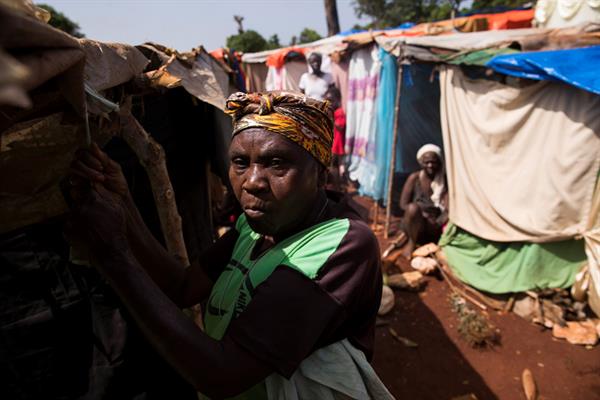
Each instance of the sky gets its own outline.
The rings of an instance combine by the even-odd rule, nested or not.
[[[237,34],[237,24],[233,18],[234,14],[244,16],[243,26],[247,30],[256,30],[267,40],[273,33],[278,35],[282,44],[288,45],[292,36],[297,35],[306,27],[316,30],[321,36],[326,36],[327,31],[323,0],[42,0],[35,3],[47,3],[80,25],[80,30],[87,38],[103,41],[121,42],[135,45],[151,41],[185,52],[201,44],[209,51],[224,45],[228,35]],[[350,29],[356,24],[366,24],[368,19],[358,19],[354,11],[353,0],[337,0],[339,18],[342,31]]]

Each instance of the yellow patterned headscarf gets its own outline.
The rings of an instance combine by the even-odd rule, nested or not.
[[[296,143],[305,149],[321,163],[327,167],[330,163],[332,155],[331,151],[333,139],[333,122],[329,102],[312,99],[300,94],[285,92],[246,93],[238,92],[230,96],[226,103],[226,112],[233,117],[233,136],[243,130],[256,127],[280,134]]]

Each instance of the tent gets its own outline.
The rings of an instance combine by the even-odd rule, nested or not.
[[[418,60],[437,63],[440,71],[440,118],[450,195],[450,225],[441,240],[449,265],[460,279],[478,289],[493,293],[517,292],[552,287],[569,288],[586,262],[589,269],[588,290],[590,304],[596,313],[600,312],[597,301],[600,278],[598,263],[598,207],[597,180],[600,169],[599,105],[592,60],[598,48],[597,26],[589,24],[560,30],[529,29],[428,37],[404,38],[403,43],[387,38],[377,38],[381,45],[414,65]],[[498,73],[489,75],[482,67],[487,65]],[[543,50],[557,47],[561,50],[526,52],[520,50]],[[403,133],[399,126],[400,144]]]

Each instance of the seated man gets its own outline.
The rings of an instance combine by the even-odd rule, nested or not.
[[[442,153],[441,148],[433,144],[427,144],[420,148],[417,154],[417,158],[422,169],[410,175],[404,186],[401,196],[400,205],[404,212],[404,228],[408,236],[408,242],[405,255],[409,258],[417,243],[436,242],[441,235],[443,226],[447,223],[448,194],[442,159]]]

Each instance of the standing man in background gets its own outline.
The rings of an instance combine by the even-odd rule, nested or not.
[[[323,100],[327,91],[333,84],[333,79],[332,75],[321,70],[322,56],[320,53],[311,53],[308,58],[308,63],[310,67],[310,71],[303,74],[300,79],[299,86],[301,92],[307,96],[307,97],[322,101]]]

